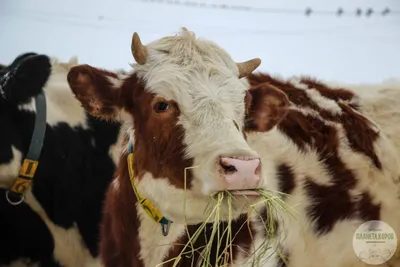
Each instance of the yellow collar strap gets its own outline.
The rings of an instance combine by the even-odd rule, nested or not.
[[[142,207],[147,214],[156,222],[161,224],[161,229],[164,236],[167,236],[169,232],[171,221],[165,218],[162,214],[149,200],[142,197],[139,193],[134,181],[134,177],[133,162],[134,161],[133,146],[131,142],[129,145],[128,153],[129,153],[127,158],[128,168],[130,179],[131,185],[138,202],[139,202]]]

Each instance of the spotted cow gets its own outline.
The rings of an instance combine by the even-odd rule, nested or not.
[[[0,257],[0,266],[59,266],[74,267],[101,266],[98,256],[99,225],[105,191],[111,180],[117,164],[116,147],[120,124],[115,122],[107,122],[93,117],[86,113],[69,88],[66,77],[71,67],[77,64],[76,58],[66,63],[42,54],[24,53],[17,57],[11,64],[0,71]]]
[[[382,220],[400,237],[399,162],[400,140],[400,83],[377,86],[369,89],[332,86],[310,77],[297,77],[285,79],[254,71],[261,62],[258,58],[236,64],[226,51],[211,41],[196,38],[195,34],[184,29],[180,34],[159,39],[144,46],[136,32],[132,37],[132,53],[136,63],[126,78],[120,79],[114,72],[83,64],[70,69],[68,76],[70,87],[87,111],[94,116],[123,123],[122,133],[124,134],[117,174],[107,192],[102,225],[100,254],[105,267],[140,266],[144,267],[165,266],[191,266],[194,255],[183,257],[179,265],[168,261],[180,253],[189,233],[193,233],[207,217],[205,211],[212,194],[227,190],[237,198],[230,210],[226,201],[221,204],[221,220],[233,218],[230,227],[235,234],[234,249],[228,252],[231,266],[257,266],[276,267],[356,267],[367,266],[352,247],[354,234],[361,224],[373,220]],[[269,211],[260,201],[259,188],[267,190],[293,208],[293,213],[283,210]],[[398,242],[394,241],[395,246],[387,249],[392,256],[387,266],[400,266],[400,254],[395,252]],[[273,235],[269,235],[264,226],[271,217],[276,230]],[[202,246],[213,227],[209,226],[195,245]],[[266,239],[270,240],[270,252],[262,254],[259,249]],[[252,203],[261,216],[255,216],[245,213]],[[248,220],[246,228],[239,227]]]

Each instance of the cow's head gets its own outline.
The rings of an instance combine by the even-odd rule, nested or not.
[[[209,41],[196,39],[193,33],[184,30],[180,35],[162,38],[144,46],[135,32],[132,41],[132,53],[137,63],[132,73],[122,80],[114,73],[86,65],[81,65],[71,69],[68,78],[71,88],[83,105],[91,114],[105,119],[118,120],[125,120],[132,124],[132,131],[128,133],[133,143],[135,157],[134,168],[139,180],[139,191],[154,203],[164,215],[174,221],[183,221],[183,202],[186,201],[186,220],[192,224],[204,220],[204,210],[213,194],[220,191],[230,190],[238,199],[232,202],[235,216],[249,205],[248,199],[237,196],[243,194],[249,196],[254,194],[256,189],[264,186],[262,177],[263,169],[258,154],[247,145],[245,119],[247,118],[249,130],[269,130],[285,112],[288,101],[283,93],[271,87],[263,86],[249,90],[247,84],[241,79],[258,67],[261,61],[257,58],[237,65],[222,48]],[[263,107],[262,112],[257,113],[254,108]],[[255,197],[250,197],[253,202],[259,200]],[[186,189],[184,193],[186,167]]]
[[[0,69],[0,99],[3,109],[6,105],[11,106],[16,106],[29,103],[31,99],[37,95],[49,77],[51,71],[50,60],[47,56],[34,53],[25,53],[20,55],[8,66],[4,66],[4,68]]]

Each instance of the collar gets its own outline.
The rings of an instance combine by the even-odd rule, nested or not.
[[[36,114],[34,128],[29,149],[24,159],[21,167],[19,173],[19,175],[10,189],[6,191],[6,198],[8,202],[12,205],[18,205],[22,203],[24,199],[24,195],[31,186],[32,181],[36,172],[39,162],[38,160],[41,154],[42,148],[44,141],[46,129],[46,100],[45,95],[42,89],[39,94],[35,98]]]
[[[128,167],[131,185],[138,202],[139,202],[144,210],[155,222],[160,223],[161,227],[162,235],[167,236],[169,232],[170,226],[172,222],[162,215],[162,214],[149,200],[142,197],[139,193],[135,184],[134,179],[133,160],[134,162],[133,146],[132,142],[129,143],[128,152],[128,157],[127,159],[128,163]]]

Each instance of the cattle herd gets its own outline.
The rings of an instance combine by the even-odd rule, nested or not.
[[[162,38],[143,45],[137,33],[133,35],[131,46],[134,63],[131,71],[106,70],[101,67],[78,63],[77,57],[65,63],[51,56],[32,52],[22,53],[10,63],[0,62],[0,77],[0,266],[130,267],[189,266],[336,267],[400,266],[400,104],[400,81],[389,81],[381,84],[345,85],[324,82],[308,76],[283,78],[256,71],[261,62],[258,58],[238,63],[222,48],[211,41],[198,38],[184,27],[179,34]],[[201,253],[216,227],[206,211],[211,203],[220,210],[221,231],[231,231],[233,238],[229,249],[221,249],[226,261],[222,263],[218,253],[221,248],[219,239],[210,243],[210,258]],[[268,209],[272,202],[264,198],[260,192],[267,192],[296,212],[293,216],[285,209]],[[228,192],[235,200],[222,200],[217,204],[215,196]],[[207,221],[197,241],[191,242],[191,237]],[[268,230],[272,223],[275,232],[271,235]],[[268,240],[268,248],[261,253],[261,249]],[[370,228],[361,228],[367,222]]]

